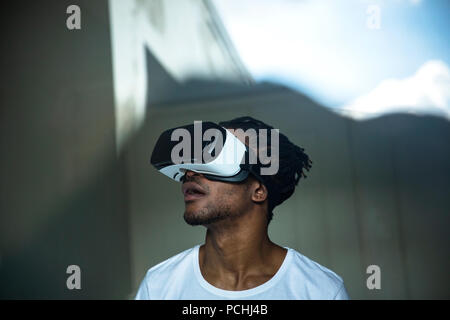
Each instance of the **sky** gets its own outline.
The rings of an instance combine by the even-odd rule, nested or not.
[[[256,81],[275,81],[299,90],[324,105],[356,118],[367,118],[394,111],[437,114],[450,119],[450,18],[450,1],[446,0],[275,0],[213,0],[232,41],[246,66]]]

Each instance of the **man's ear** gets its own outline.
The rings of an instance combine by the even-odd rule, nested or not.
[[[268,191],[265,185],[255,179],[254,184],[252,190],[253,190],[252,195],[252,199],[254,202],[261,203],[265,201],[268,197]]]

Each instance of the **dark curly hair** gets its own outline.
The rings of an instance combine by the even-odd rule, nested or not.
[[[311,167],[312,163],[309,157],[304,151],[304,149],[294,144],[283,134],[279,132],[279,165],[278,172],[274,175],[260,175],[255,177],[259,180],[267,187],[268,191],[269,201],[267,218],[269,224],[273,217],[273,209],[290,197],[293,193],[299,181],[302,177],[306,178],[305,170],[309,171]],[[269,132],[273,127],[261,121],[248,116],[244,116],[227,121],[220,122],[219,125],[228,129],[241,129],[245,131],[249,129],[255,129],[258,133],[260,129],[267,129]],[[268,147],[270,150],[270,139],[268,139]]]

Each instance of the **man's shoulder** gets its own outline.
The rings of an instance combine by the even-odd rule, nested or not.
[[[142,281],[136,296],[136,300],[159,299],[163,299],[167,294],[167,289],[183,285],[183,281],[189,276],[190,267],[192,271],[192,262],[193,254],[195,254],[196,247],[194,247],[183,251],[167,259],[148,269],[144,278]]]
[[[185,250],[167,259],[148,269],[145,277],[148,281],[151,277],[153,279],[158,278],[162,278],[170,276],[177,272],[177,270],[184,269],[190,266],[192,262],[192,255],[194,254],[194,250],[196,250],[197,246],[193,247]]]
[[[294,249],[290,249],[292,252],[293,259],[292,264],[296,271],[293,271],[301,275],[302,278],[307,282],[307,286],[311,289],[316,288],[322,290],[324,289],[329,292],[333,295],[338,293],[343,287],[343,279],[333,271],[325,267],[302,254]]]

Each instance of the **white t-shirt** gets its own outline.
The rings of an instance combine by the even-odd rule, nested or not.
[[[149,269],[138,290],[135,300],[159,299],[182,300],[198,300],[235,299],[258,300],[320,299],[349,299],[342,278],[330,270],[309,259],[293,249],[289,248],[283,263],[275,275],[263,284],[247,290],[237,291],[224,290],[213,286],[204,279],[201,273],[199,265],[199,244],[170,258]]]

